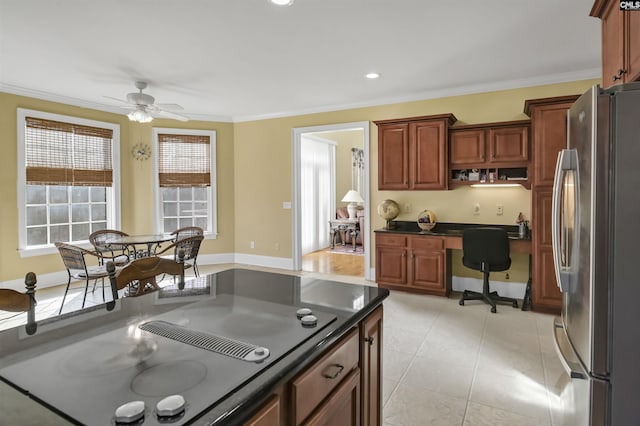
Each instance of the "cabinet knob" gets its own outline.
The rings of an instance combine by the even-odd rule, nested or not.
[[[376,339],[372,336],[368,336],[370,337],[365,337],[364,340],[369,343],[370,347],[371,346],[374,344],[375,340]]]

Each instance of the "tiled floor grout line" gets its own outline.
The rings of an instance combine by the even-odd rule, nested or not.
[[[471,396],[476,379],[480,359],[480,355],[485,337],[486,332],[488,315],[485,313],[483,320],[483,327],[481,337],[476,354],[475,361],[471,383],[468,391],[466,400],[465,409],[463,415],[461,426],[463,426],[465,422],[471,401]]]

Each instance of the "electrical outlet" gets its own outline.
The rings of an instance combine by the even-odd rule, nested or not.
[[[481,204],[477,203],[473,206],[473,215],[479,215],[480,213],[480,205]]]
[[[496,204],[496,215],[503,215],[504,206],[502,204],[498,204],[497,206]]]
[[[510,276],[508,272],[505,274],[505,279],[508,280],[510,279]]]
[[[254,241],[250,241],[250,248],[253,249],[255,248],[255,243]]]
[[[411,213],[412,211],[412,205],[409,203],[405,203],[404,206],[404,213]]]
[[[277,251],[281,250],[280,249],[280,244],[276,242],[274,245],[274,249]]]

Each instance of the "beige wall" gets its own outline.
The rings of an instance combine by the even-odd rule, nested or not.
[[[239,123],[219,123],[192,121],[185,123],[168,120],[155,120],[149,124],[130,123],[124,115],[113,114],[8,94],[0,93],[0,143],[4,154],[0,160],[0,185],[3,201],[0,210],[0,281],[20,278],[29,270],[39,274],[63,270],[58,254],[20,259],[18,252],[16,177],[17,173],[16,108],[25,108],[115,123],[121,125],[122,229],[131,233],[152,232],[152,165],[150,161],[137,162],[128,154],[132,145],[139,142],[151,144],[151,126],[217,130],[218,206],[218,239],[205,242],[201,254],[239,253],[288,258],[292,256],[292,210],[283,208],[283,201],[291,201],[292,185],[292,128],[446,113],[454,113],[461,124],[527,119],[522,110],[526,99],[582,93],[597,80],[583,81],[380,106]],[[370,213],[372,229],[381,228],[385,222],[376,214],[376,206],[385,198],[396,199],[401,205],[410,204],[413,211],[401,215],[398,220],[415,220],[419,211],[427,207],[435,211],[439,221],[513,224],[519,211],[530,217],[530,192],[523,189],[496,189],[492,190],[464,188],[448,191],[377,191],[377,127],[371,123],[370,165],[371,193]],[[515,257],[512,275],[513,281],[523,281],[527,268],[526,257]],[[493,213],[497,203],[504,204],[504,216],[498,217]],[[473,216],[471,208],[476,201],[481,204],[480,216]],[[250,248],[249,241],[255,241],[255,249]]]
[[[151,145],[152,126],[212,130],[217,130],[218,221],[219,239],[205,241],[200,254],[233,252],[235,248],[233,234],[235,226],[234,204],[233,143],[233,124],[196,121],[191,121],[184,123],[172,120],[156,120],[148,124],[131,123],[126,116],[3,93],[0,93],[0,144],[3,154],[0,160],[0,187],[3,201],[0,205],[0,282],[20,278],[30,271],[40,274],[61,271],[64,267],[58,254],[21,258],[17,250],[18,245],[17,177],[17,107],[113,123],[120,125],[122,230],[132,234],[153,232],[153,214],[152,161],[135,161],[130,154],[131,145],[141,142]]]
[[[530,99],[582,93],[598,80],[582,81],[428,100],[274,119],[239,123],[235,124],[235,157],[237,226],[235,236],[237,252],[288,258],[292,257],[292,225],[291,210],[282,208],[282,202],[291,200],[292,153],[291,136],[293,128],[447,113],[454,113],[461,124],[481,123],[524,119],[529,118],[523,113],[524,101]],[[494,193],[485,194],[484,189],[463,188],[450,191],[377,191],[377,127],[371,122],[370,167],[371,197],[370,212],[372,229],[381,228],[385,222],[377,215],[376,207],[383,199],[390,198],[413,205],[413,212],[399,216],[398,220],[414,220],[422,208],[431,207],[442,221],[454,221],[468,223],[514,224],[518,211],[530,217],[530,192],[523,189],[493,189]],[[512,280],[520,282],[525,281],[528,264],[525,257],[517,256],[512,267]],[[474,216],[470,208],[477,199],[481,205],[481,215]],[[504,216],[498,217],[492,214],[498,202],[504,205]],[[258,209],[261,221],[250,220]],[[253,239],[257,247],[251,251],[248,243]],[[373,266],[376,259],[372,256]]]

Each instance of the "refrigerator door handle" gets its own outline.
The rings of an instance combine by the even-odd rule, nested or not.
[[[581,379],[586,380],[588,379],[588,375],[582,366],[577,356],[573,350],[567,336],[560,317],[556,317],[554,320],[554,347],[561,363],[568,376],[573,379]]]
[[[557,284],[561,292],[569,292],[571,280],[570,265],[564,263],[562,255],[566,248],[564,247],[561,238],[561,233],[565,231],[561,229],[562,221],[561,213],[562,205],[565,196],[564,189],[565,175],[570,171],[577,172],[577,158],[575,150],[565,149],[559,152],[555,172],[552,199],[552,237],[553,255]],[[570,263],[570,256],[566,256],[565,260]],[[576,201],[574,198],[575,207],[577,207]]]

